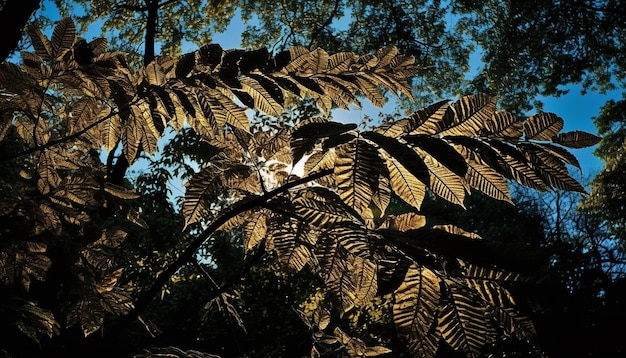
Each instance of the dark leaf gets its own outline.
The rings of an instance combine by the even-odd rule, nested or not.
[[[570,132],[560,133],[557,135],[552,137],[552,142],[571,148],[583,148],[595,145],[601,140],[601,138],[592,134],[582,131],[574,131]]]
[[[430,136],[420,135],[410,135],[403,137],[408,143],[421,149],[430,155],[451,171],[460,177],[464,177],[467,171],[467,164],[464,158],[444,140]]]

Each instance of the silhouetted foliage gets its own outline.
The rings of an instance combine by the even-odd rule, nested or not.
[[[430,224],[424,202],[426,195],[463,207],[473,190],[510,204],[509,180],[540,191],[556,189],[584,193],[584,189],[567,171],[579,163],[567,149],[594,145],[600,138],[582,131],[562,132],[563,120],[555,114],[542,112],[524,119],[497,109],[495,97],[477,94],[437,103],[368,130],[332,121],[326,116],[333,107],[348,108],[364,98],[379,106],[385,101],[384,91],[411,98],[409,81],[418,68],[413,57],[402,55],[395,46],[386,46],[372,54],[334,53],[295,46],[274,55],[267,50],[225,50],[213,43],[178,57],[159,56],[134,71],[121,52],[107,52],[106,40],[79,40],[73,20],[66,18],[57,23],[50,39],[32,24],[28,30],[34,52],[23,52],[21,65],[6,62],[0,65],[0,137],[3,147],[0,215],[3,224],[0,275],[3,293],[3,330],[9,338],[22,334],[41,344],[21,347],[22,338],[5,341],[3,348],[15,356],[46,353],[157,356],[211,356],[196,350],[191,336],[186,347],[160,347],[160,329],[176,330],[190,320],[213,320],[214,308],[224,313],[230,323],[247,329],[233,301],[247,302],[251,297],[236,296],[241,277],[257,285],[276,287],[277,297],[258,297],[269,302],[272,315],[280,315],[297,302],[306,302],[294,312],[311,331],[309,352],[313,358],[324,354],[375,356],[391,352],[382,343],[359,338],[330,318],[347,317],[383,298],[391,303],[388,319],[413,356],[434,357],[438,351],[457,351],[473,357],[505,336],[529,342],[536,337],[532,322],[519,310],[510,289],[534,278],[507,265],[505,248],[450,223]],[[178,133],[167,150],[176,151],[176,146],[201,144],[196,168],[185,167],[185,156],[143,174],[135,183],[118,179],[120,163],[134,164],[143,155],[156,155],[169,130]],[[313,102],[322,114],[266,128],[251,124],[247,110],[253,109],[278,118],[289,104],[302,98]],[[163,183],[172,177],[172,166],[188,177],[180,212],[173,210]],[[296,275],[310,282],[307,292],[281,297],[281,288]],[[127,346],[111,346],[120,336],[133,334]],[[155,297],[179,296],[174,307]],[[225,344],[220,353],[237,356],[232,347]],[[275,276],[256,269],[268,264]]]

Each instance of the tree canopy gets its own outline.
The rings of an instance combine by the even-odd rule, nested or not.
[[[584,90],[602,91],[624,87],[624,19],[626,14],[619,0],[593,1],[469,1],[390,1],[381,7],[379,2],[369,0],[347,1],[340,0],[306,1],[230,1],[117,1],[113,2],[55,1],[64,15],[74,15],[77,7],[83,9],[77,20],[82,24],[102,23],[101,29],[116,46],[128,52],[146,54],[138,49],[152,44],[142,36],[152,20],[158,25],[154,34],[147,33],[147,37],[155,39],[163,54],[178,55],[185,40],[198,45],[209,43],[212,33],[224,30],[234,15],[239,15],[248,26],[242,35],[244,48],[250,49],[262,47],[281,50],[288,46],[321,47],[330,52],[347,51],[367,53],[389,45],[395,46],[404,54],[415,57],[420,66],[412,83],[413,94],[421,105],[445,98],[476,92],[500,95],[504,109],[522,113],[534,106],[541,108],[537,95],[558,96],[566,92],[567,84],[581,84]],[[478,68],[472,59],[478,57],[482,63]]]

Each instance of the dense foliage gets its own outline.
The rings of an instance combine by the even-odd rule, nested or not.
[[[202,344],[204,337],[180,347],[151,348],[163,334],[162,327],[174,332],[187,324],[187,318],[215,323],[214,309],[224,312],[231,323],[246,328],[238,307],[253,300],[268,301],[272,315],[293,311],[311,331],[307,349],[311,355],[374,356],[391,352],[387,346],[357,329],[358,324],[340,326],[335,319],[358,319],[359,312],[369,312],[371,324],[393,324],[407,351],[416,356],[435,356],[437,352],[456,351],[475,357],[507,336],[530,345],[536,334],[532,322],[519,310],[511,289],[537,278],[506,259],[507,248],[449,223],[431,223],[423,200],[430,197],[463,207],[469,194],[479,192],[498,201],[512,202],[507,180],[541,191],[553,189],[581,192],[585,189],[569,175],[568,168],[579,164],[567,149],[594,145],[600,138],[582,131],[562,132],[563,120],[555,114],[542,112],[524,119],[497,109],[496,98],[481,93],[462,97],[456,102],[442,101],[369,129],[333,122],[326,116],[333,107],[348,108],[364,99],[381,106],[387,92],[412,98],[409,80],[419,69],[414,57],[403,55],[392,45],[366,55],[293,47],[275,54],[265,50],[224,50],[214,43],[177,57],[157,56],[135,71],[120,51],[107,52],[106,39],[87,41],[77,38],[74,22],[67,17],[58,23],[49,39],[33,24],[27,28],[34,52],[21,52],[21,65],[5,62],[0,67],[2,163],[0,220],[3,224],[0,269],[4,337],[3,349],[13,356],[52,352],[63,354],[191,354],[209,356],[194,349],[229,355],[255,355],[254,351],[234,352]],[[175,173],[188,178],[180,213],[170,204],[164,179]],[[131,182],[127,168],[144,156],[160,153],[164,156],[150,158],[150,171]],[[272,287],[286,296],[265,297],[238,290],[242,276],[249,286]],[[271,125],[249,121],[249,108],[277,118]],[[306,101],[321,110],[320,116],[309,116]],[[295,279],[304,279],[308,289],[298,292]],[[301,99],[306,102],[284,114],[285,108]],[[41,344],[23,345],[25,337]]]
[[[568,91],[567,84],[581,84],[585,91],[602,91],[624,87],[624,75],[626,67],[624,31],[626,12],[620,0],[591,1],[587,0],[567,1],[540,0],[526,1],[462,1],[400,0],[386,1],[383,7],[379,1],[365,0],[307,0],[297,1],[283,0],[209,1],[191,0],[179,1],[135,0],[113,1],[56,0],[64,16],[73,15],[85,26],[96,24],[117,48],[134,53],[134,61],[140,62],[143,57],[154,52],[154,41],[164,54],[179,55],[184,43],[206,44],[216,32],[222,32],[234,18],[241,17],[246,27],[241,37],[243,47],[249,49],[264,47],[280,50],[296,45],[313,49],[319,46],[330,52],[349,51],[364,54],[389,45],[397,46],[402,53],[415,57],[419,66],[412,84],[413,95],[421,106],[438,99],[478,92],[499,96],[505,109],[522,113],[534,105],[541,107],[538,96],[558,96]]]

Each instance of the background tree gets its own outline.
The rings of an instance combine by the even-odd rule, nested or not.
[[[467,16],[460,23],[460,29],[478,43],[483,52],[484,68],[473,81],[475,88],[487,90],[505,89],[511,104],[516,106],[532,102],[538,94],[546,96],[557,96],[563,93],[563,85],[581,83],[583,90],[600,91],[617,88],[624,88],[624,67],[626,63],[622,55],[625,44],[623,38],[625,12],[620,1],[539,1],[526,2],[506,1],[481,2],[463,1],[456,2],[456,11]]]
[[[182,44],[191,43],[197,46],[210,43],[214,33],[224,31],[232,18],[238,5],[238,1],[213,1],[207,2],[199,0],[185,1],[174,0],[154,1],[150,0],[124,1],[55,1],[54,2],[63,16],[74,16],[82,31],[86,30],[88,26],[96,22],[100,22],[101,35],[109,40],[113,47],[129,53],[131,61],[142,61],[146,63],[151,61],[158,52],[164,55],[176,56],[182,54]],[[77,14],[79,8],[83,14]]]
[[[614,238],[616,247],[623,247],[623,243],[626,236],[623,213],[625,198],[625,191],[621,178],[624,171],[624,161],[623,156],[625,139],[626,102],[624,99],[617,101],[609,101],[603,108],[601,114],[594,120],[603,138],[596,150],[596,155],[604,161],[604,168],[592,181],[591,194],[585,204],[585,208],[590,214],[598,217],[608,228],[610,235]]]

